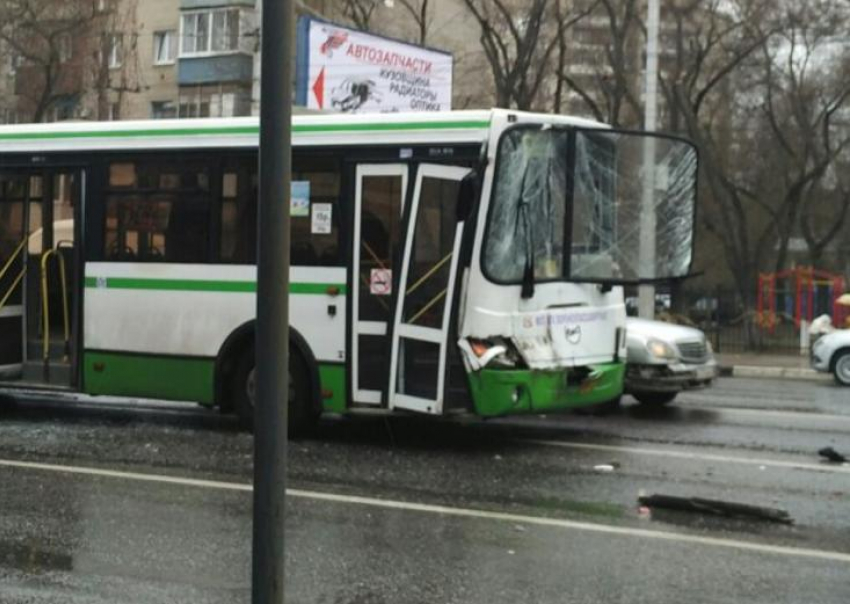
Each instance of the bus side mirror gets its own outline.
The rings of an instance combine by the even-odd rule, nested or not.
[[[471,214],[477,199],[479,191],[479,185],[478,176],[475,171],[471,171],[460,182],[456,207],[456,216],[457,222],[465,222]]]

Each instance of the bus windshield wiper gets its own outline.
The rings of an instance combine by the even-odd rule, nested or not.
[[[521,296],[524,300],[533,297],[535,286],[534,245],[531,221],[530,216],[530,205],[525,195],[525,191],[526,177],[528,173],[528,166],[527,164],[522,177],[517,207],[518,217],[522,219],[526,237],[526,257],[522,280]]]

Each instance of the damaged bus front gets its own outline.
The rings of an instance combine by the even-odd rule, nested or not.
[[[625,358],[625,310],[622,286],[686,277],[691,265],[697,178],[697,151],[690,142],[677,138],[644,133],[616,131],[565,119],[506,114],[504,122],[495,121],[478,211],[478,224],[467,268],[462,275],[458,328],[459,344],[468,376],[475,412],[484,416],[529,412],[539,413],[616,401],[622,393]]]

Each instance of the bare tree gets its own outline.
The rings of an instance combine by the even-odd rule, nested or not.
[[[110,106],[116,107],[120,111],[127,95],[140,92],[142,87],[137,46],[138,42],[137,9],[137,0],[109,0],[105,5],[89,53],[88,66],[90,86],[90,96],[94,96],[94,105],[97,120],[107,120],[110,116]],[[121,116],[112,115],[113,120]]]
[[[590,8],[577,13],[568,12],[564,0],[463,0],[466,6],[477,22],[481,30],[480,41],[493,76],[497,106],[526,110],[542,105],[543,87],[549,82],[554,71],[552,57],[558,47],[562,32],[590,13]]]
[[[111,105],[119,106],[125,94],[139,90],[135,26],[136,0],[107,0],[103,2],[88,0],[3,0],[0,5],[0,41],[17,56],[16,93],[21,99],[17,106],[29,109],[24,119],[38,122],[47,120],[52,109],[73,107],[78,114],[67,117],[77,117],[84,105],[96,119],[109,119]]]
[[[82,47],[88,40],[93,23],[97,18],[96,3],[89,0],[4,0],[0,5],[0,38],[16,57],[17,69],[17,93],[25,99],[25,105],[31,108],[31,121],[44,121],[48,111],[57,104],[80,94],[81,69],[78,64],[70,60],[82,51]]]
[[[430,7],[430,0],[399,0],[400,4],[411,17],[416,27],[418,35],[417,39],[417,43],[421,45],[426,45],[431,20]]]
[[[668,124],[685,131],[700,147],[702,172],[702,198],[700,214],[703,226],[716,237],[723,250],[726,263],[739,294],[749,308],[752,304],[758,272],[766,264],[776,242],[775,198],[763,188],[771,168],[763,159],[761,130],[752,130],[752,111],[759,103],[754,86],[763,78],[763,66],[758,59],[759,52],[782,26],[779,21],[782,11],[766,0],[684,0],[667,7],[668,26],[674,34],[668,42],[674,56],[662,65],[660,83],[664,94]]]
[[[372,19],[377,8],[383,3],[382,0],[341,0],[341,10],[342,14],[346,19],[350,20],[355,27],[364,31],[372,31]]]
[[[847,23],[833,0],[808,0],[797,5],[788,14],[787,23],[771,47],[765,47],[765,102],[760,106],[773,140],[769,150],[777,167],[775,171],[784,201],[781,213],[775,216],[780,243],[775,266],[782,269],[787,263],[788,243],[793,236],[801,235],[807,244],[811,262],[820,264],[825,250],[844,228],[850,208],[850,183],[845,177],[850,147],[850,125],[846,119],[850,106],[850,83],[847,78],[848,55],[839,39]]]
[[[584,38],[578,42],[570,39],[571,32],[568,27],[559,27],[559,43],[557,77],[558,83],[554,106],[555,111],[562,111],[564,86],[577,94],[585,106],[597,120],[616,126],[637,126],[641,112],[640,94],[641,82],[636,76],[640,71],[639,59],[644,45],[643,26],[640,14],[644,4],[641,0],[597,0],[584,2],[585,6],[593,8],[592,15],[607,24],[602,28],[588,28],[583,31]],[[590,73],[579,75],[572,72],[577,64],[584,70],[591,69]],[[559,9],[557,18],[561,23],[566,16]]]

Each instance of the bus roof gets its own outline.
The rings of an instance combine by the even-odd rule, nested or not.
[[[71,122],[0,126],[0,153],[33,153],[93,151],[230,147],[257,147],[259,139],[259,120],[255,117],[234,118],[181,119],[108,122]],[[530,121],[589,127],[602,127],[600,123],[580,118],[494,109],[488,110],[406,113],[297,115],[293,117],[293,141],[294,145],[433,144],[475,143],[485,141],[493,121],[506,120],[511,115]]]

